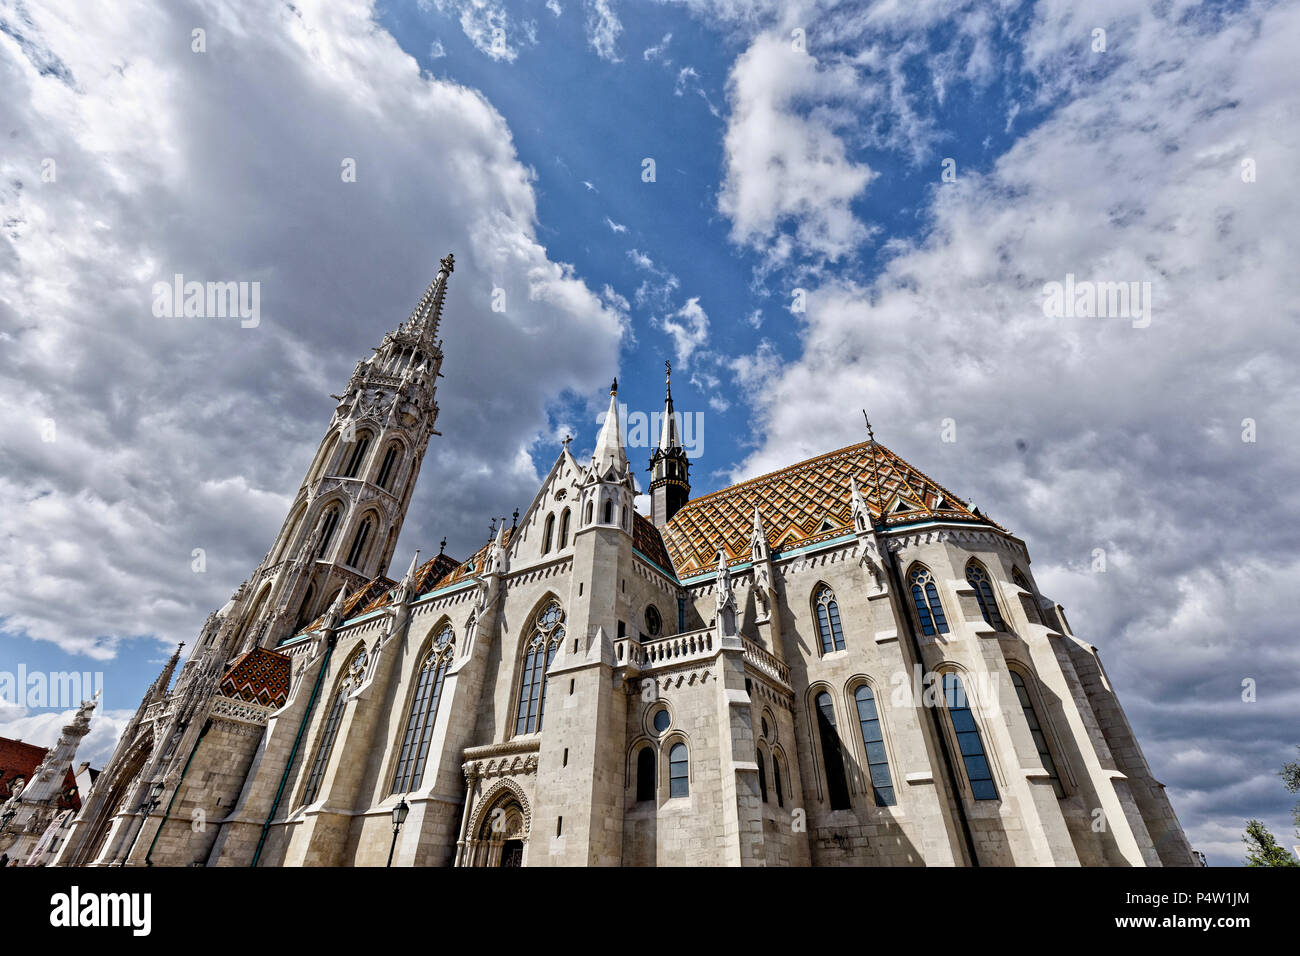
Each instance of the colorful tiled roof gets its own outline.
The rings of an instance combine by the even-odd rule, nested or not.
[[[340,620],[347,620],[362,614],[367,605],[397,586],[398,583],[382,575],[369,581],[345,599],[341,612]],[[323,614],[297,632],[302,633],[318,629],[324,624],[325,615]]]
[[[439,582],[459,566],[456,560],[445,554],[441,553],[417,568],[414,591],[417,596],[435,589]],[[388,605],[392,599],[396,585],[392,585],[359,610],[358,614],[364,614]]]
[[[634,517],[633,528],[634,547],[653,562],[669,573],[673,573],[673,564],[659,531],[649,519],[635,512]]]
[[[482,571],[485,565],[487,556],[493,542],[489,542],[481,548],[467,560],[437,582],[439,587],[445,587],[459,582]],[[514,529],[507,529],[504,536],[504,543],[507,548],[514,535]]]
[[[284,655],[259,647],[249,651],[237,658],[220,681],[220,691],[223,696],[278,708],[285,704],[290,685],[291,669],[290,659]]]
[[[754,508],[757,504],[770,547],[775,551],[807,545],[852,531],[850,478],[854,478],[871,512],[877,519],[883,510],[886,526],[935,519],[992,523],[971,511],[964,502],[881,445],[876,445],[876,464],[873,469],[872,443],[864,441],[692,500],[680,509],[663,530],[663,541],[678,576],[684,577],[716,567],[718,550],[725,550],[731,561],[749,559]],[[875,473],[878,469],[880,489],[877,493]]]

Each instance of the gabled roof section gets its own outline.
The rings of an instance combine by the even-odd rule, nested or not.
[[[650,520],[638,513],[633,514],[633,538],[634,548],[669,574],[674,574],[672,559],[658,530]]]
[[[456,567],[436,583],[438,587],[446,587],[464,580],[469,577],[482,572],[486,564],[488,554],[495,541],[486,544],[466,561]],[[514,529],[506,529],[504,535],[504,546],[508,549],[515,532]]]
[[[417,596],[435,589],[441,580],[457,568],[459,564],[456,560],[445,554],[439,554],[419,567],[416,572],[414,586],[412,593]],[[397,585],[392,585],[358,610],[357,615],[368,613],[390,604]]]
[[[285,704],[290,685],[291,669],[290,659],[286,656],[257,646],[236,659],[221,680],[219,686],[221,694],[227,697],[279,708]]]
[[[957,497],[881,445],[867,442],[849,446],[692,500],[682,507],[661,532],[675,572],[682,577],[714,568],[720,548],[727,553],[729,561],[748,560],[755,505],[775,550],[799,547],[850,532],[853,527],[850,478],[855,479],[873,517],[878,519],[883,506],[886,527],[927,520],[963,521],[994,524],[970,511]]]

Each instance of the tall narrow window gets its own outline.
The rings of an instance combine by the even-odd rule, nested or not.
[[[671,748],[669,754],[669,767],[670,797],[684,797],[689,795],[689,760],[687,747],[682,743],[676,743]]]
[[[450,625],[446,625],[438,634],[419,671],[415,691],[409,712],[396,772],[392,793],[404,793],[421,787],[428,750],[436,720],[439,700],[445,676],[454,655],[454,632]]]
[[[784,807],[784,793],[781,772],[780,758],[774,752],[772,761],[773,767],[773,782],[779,809]]]
[[[844,650],[845,646],[837,603],[833,591],[827,586],[823,585],[817,592],[815,599],[816,614],[823,653],[829,653],[835,650]]]
[[[909,573],[909,581],[913,598],[924,634],[928,636],[945,633],[949,630],[932,574],[927,568],[917,566]]]
[[[985,568],[977,562],[971,560],[966,567],[966,576],[968,584],[974,589],[981,613],[986,623],[998,631],[1006,631],[1006,626],[1001,615],[992,590],[988,574]]]
[[[358,529],[346,563],[352,567],[359,567],[359,563],[365,551],[365,546],[371,527],[372,522],[370,517],[365,517]]]
[[[544,714],[546,687],[546,673],[565,634],[563,611],[557,602],[551,602],[537,615],[530,637],[526,646],[518,701],[515,734],[532,733],[541,730]]]
[[[401,447],[399,443],[393,442],[386,451],[377,480],[379,486],[388,491],[392,491],[392,481],[395,477],[397,464]]]
[[[761,751],[757,751],[756,756],[761,802],[768,803],[768,791],[765,760]]]
[[[605,500],[603,512],[603,522],[610,525],[613,521],[613,502],[610,500]]]
[[[1019,588],[1028,593],[1029,600],[1026,611],[1031,623],[1042,624],[1041,616],[1038,612],[1037,598],[1033,589],[1018,568],[1013,567],[1012,574],[1012,581]]]
[[[872,689],[864,684],[858,687],[854,694],[858,718],[866,755],[870,780],[877,806],[890,806],[896,803],[876,701]]]
[[[841,748],[835,722],[833,706],[830,695],[824,692],[816,697],[817,720],[819,728],[823,760],[825,768],[831,810],[850,809],[850,801]]]
[[[352,478],[356,476],[364,460],[372,439],[370,432],[362,432],[357,435],[344,471],[343,477]]]
[[[593,516],[594,502],[589,501],[586,506],[585,513],[584,526],[590,525],[593,520]]]
[[[638,802],[655,800],[655,749],[649,746],[643,746],[637,754],[637,791],[636,798]]]
[[[962,682],[956,674],[948,673],[943,676],[944,697],[974,798],[978,800],[997,800],[997,792],[977,724],[967,702]]]
[[[1048,772],[1055,792],[1058,798],[1064,798],[1066,794],[1040,722],[1037,717],[1023,677],[1016,670],[1011,670],[1010,675],[1044,769]]]
[[[553,536],[555,519],[553,514],[547,516],[544,526],[543,540],[541,550],[542,554],[550,553]]]
[[[303,801],[304,805],[312,803],[317,797],[335,740],[348,695],[354,684],[358,682],[366,661],[366,653],[363,647],[352,660],[331,704],[330,708],[313,763]]]
[[[320,543],[317,555],[318,559],[324,556],[331,541],[340,517],[340,509],[335,505],[327,511],[321,525]]]
[[[561,551],[567,546],[570,523],[570,509],[565,508],[561,517],[558,547]]]

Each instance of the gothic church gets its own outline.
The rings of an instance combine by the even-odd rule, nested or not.
[[[394,578],[385,576],[437,417],[435,389],[444,355],[437,333],[454,263],[450,254],[410,318],[354,369],[282,528],[260,566],[203,628],[179,674],[180,649],[151,686],[57,853],[57,865],[249,866],[846,865],[876,866],[1191,865],[1194,857],[1162,786],[1153,777],[1092,644],[1073,633],[1061,607],[1038,590],[1023,541],[872,439],[694,499],[669,389],[649,486],[650,516],[634,511],[637,488],[618,426],[617,382],[591,459],[578,460],[565,443],[525,513],[464,562],[440,554]]]

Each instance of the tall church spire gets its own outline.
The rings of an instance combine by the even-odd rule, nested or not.
[[[425,344],[430,346],[435,340],[441,317],[448,279],[454,268],[454,256],[449,252],[440,262],[440,270],[418,303],[404,327],[405,331],[418,333]]]
[[[652,519],[656,527],[662,528],[690,498],[689,472],[689,461],[681,440],[681,436],[671,393],[671,364],[665,361],[666,375],[666,398],[659,443],[652,455],[650,463],[652,478],[649,489],[651,497]]]

